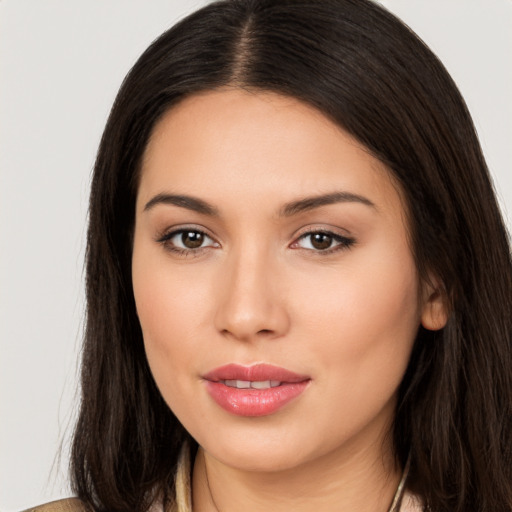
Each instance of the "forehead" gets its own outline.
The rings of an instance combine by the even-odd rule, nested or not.
[[[345,131],[316,109],[296,99],[269,92],[222,89],[190,96],[169,110],[155,126],[144,154],[138,198],[148,200],[151,195],[168,190],[200,196],[215,203],[236,196],[244,203],[254,202],[263,197],[284,201],[300,196],[332,192],[333,189],[378,196],[378,202],[383,206],[396,206],[400,201],[400,191],[386,167]]]

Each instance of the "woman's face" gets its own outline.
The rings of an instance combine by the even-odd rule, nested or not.
[[[166,403],[207,454],[232,467],[266,471],[292,468],[321,457],[341,458],[370,449],[382,450],[382,441],[392,422],[397,388],[403,376],[420,322],[432,328],[434,294],[420,293],[418,276],[408,242],[406,216],[399,189],[384,166],[335,124],[314,109],[294,99],[274,94],[227,89],[194,95],[173,108],[157,124],[144,157],[137,200],[133,260],[134,293],[150,368]]]

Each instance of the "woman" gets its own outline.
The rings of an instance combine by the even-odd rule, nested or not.
[[[150,46],[128,75],[117,97],[101,142],[92,185],[87,260],[88,318],[82,370],[82,405],[73,443],[72,472],[75,491],[85,507],[101,510],[192,510],[196,511],[267,510],[360,510],[511,511],[511,264],[507,237],[472,123],[460,94],[439,61],[406,27],[377,5],[365,0],[289,1],[233,0],[213,3],[185,19]]]

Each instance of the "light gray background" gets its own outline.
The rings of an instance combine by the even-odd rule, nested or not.
[[[69,495],[66,474],[69,425],[73,423],[76,401],[77,357],[83,313],[82,265],[89,179],[98,142],[111,104],[124,75],[145,47],[158,35],[185,14],[207,2],[203,0],[0,0],[0,499],[0,510],[8,512]],[[383,4],[409,24],[443,60],[462,91],[473,114],[504,210],[512,211],[512,179],[510,171],[510,147],[512,143],[512,0],[382,0]],[[62,441],[62,460],[54,459]]]

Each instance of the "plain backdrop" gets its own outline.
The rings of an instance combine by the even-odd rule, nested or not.
[[[181,17],[207,2],[203,0],[0,0],[0,511],[10,512],[69,495],[66,472],[69,434],[76,410],[78,356],[83,314],[83,254],[89,180],[98,142],[114,96],[126,72],[148,44]],[[382,0],[383,4],[409,24],[441,58],[460,87],[474,118],[509,226],[512,209],[512,179],[510,171],[512,136],[512,0]],[[55,458],[61,447],[62,458]]]

